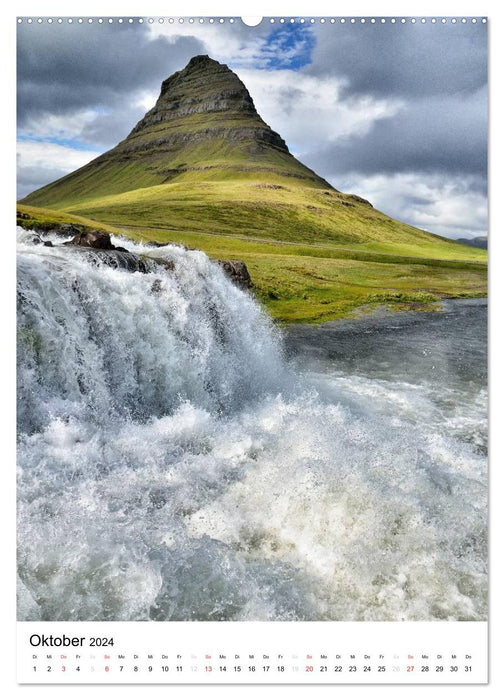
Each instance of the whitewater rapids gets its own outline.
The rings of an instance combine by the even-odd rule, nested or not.
[[[485,389],[445,410],[421,381],[392,375],[372,377],[326,365],[319,371],[304,369],[285,357],[282,337],[249,294],[237,289],[203,253],[172,246],[155,249],[127,242],[129,250],[147,256],[147,274],[108,267],[76,250],[30,244],[30,234],[18,228],[18,620],[486,620],[486,524]],[[156,258],[174,263],[173,271],[155,263]]]

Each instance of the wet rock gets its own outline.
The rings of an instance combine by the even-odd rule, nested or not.
[[[52,242],[50,241],[44,241],[43,244],[46,247],[54,247]]]
[[[72,240],[65,242],[64,245],[72,245],[81,246],[104,250],[115,250],[115,246],[111,243],[110,234],[105,232],[96,230],[91,230],[93,231],[80,232],[72,238]]]
[[[249,289],[252,285],[252,281],[245,263],[241,261],[231,260],[216,260],[217,264],[219,264],[230,279],[238,286],[244,289]]]
[[[168,270],[172,271],[175,269],[175,265],[173,261],[172,260],[168,260],[156,258],[154,259],[153,257],[153,259],[156,264],[161,266]]]
[[[148,273],[148,268],[144,260],[137,255],[129,251],[113,249],[109,250],[94,248],[95,249],[76,245],[74,248],[76,254],[85,255],[91,264],[98,266],[103,266],[135,272]]]
[[[146,263],[137,255],[128,251],[125,252],[116,250],[108,251],[100,251],[98,254],[100,262],[105,265],[113,268],[127,270],[131,272],[136,272],[147,273],[148,271]]]

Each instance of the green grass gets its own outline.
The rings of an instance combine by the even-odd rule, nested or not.
[[[98,220],[113,226],[134,226],[159,228],[176,231],[197,232],[274,240],[284,242],[334,245],[378,252],[449,259],[486,260],[485,252],[435,236],[393,219],[348,195],[326,189],[318,189],[296,183],[294,178],[276,176],[275,183],[258,179],[257,171],[253,180],[190,181],[191,174],[186,173],[183,181],[144,187],[121,193],[114,192],[94,198],[80,198],[79,191],[74,189],[59,202],[56,208],[72,214]]]
[[[338,245],[330,240],[304,242],[271,240],[249,235],[227,235],[141,226],[128,226],[123,223],[99,220],[18,204],[18,210],[31,218],[19,221],[24,225],[50,227],[51,223],[70,223],[103,229],[140,241],[154,240],[178,243],[205,251],[210,257],[220,259],[240,259],[246,263],[253,281],[255,294],[274,319],[283,324],[296,322],[315,323],[342,318],[353,314],[358,309],[369,309],[384,305],[394,310],[413,309],[433,310],[440,299],[447,298],[486,296],[486,252],[449,242],[436,246],[437,237],[400,247],[384,242],[348,245]]]
[[[97,222],[88,218],[69,214],[50,209],[17,204],[17,224],[26,229],[34,229],[42,231],[48,231],[63,224],[74,224],[85,230],[101,229],[112,233],[116,233],[117,229],[101,222]]]

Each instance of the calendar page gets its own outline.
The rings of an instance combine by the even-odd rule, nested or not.
[[[487,330],[487,18],[478,16],[55,16],[17,17],[17,641],[17,679],[23,684],[486,684],[488,679]]]

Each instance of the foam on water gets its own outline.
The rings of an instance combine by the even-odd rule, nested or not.
[[[295,372],[283,359],[281,339],[252,297],[234,287],[204,254],[171,246],[155,250],[127,243],[134,252],[173,261],[174,271],[148,262],[149,274],[106,268],[71,250],[29,245],[27,234],[19,231],[18,384],[19,388],[18,505],[19,618],[53,620],[237,620],[352,619],[356,620],[479,619],[486,617],[486,461],[478,442],[486,405],[457,406],[444,421],[434,397],[419,383],[330,372]]]

